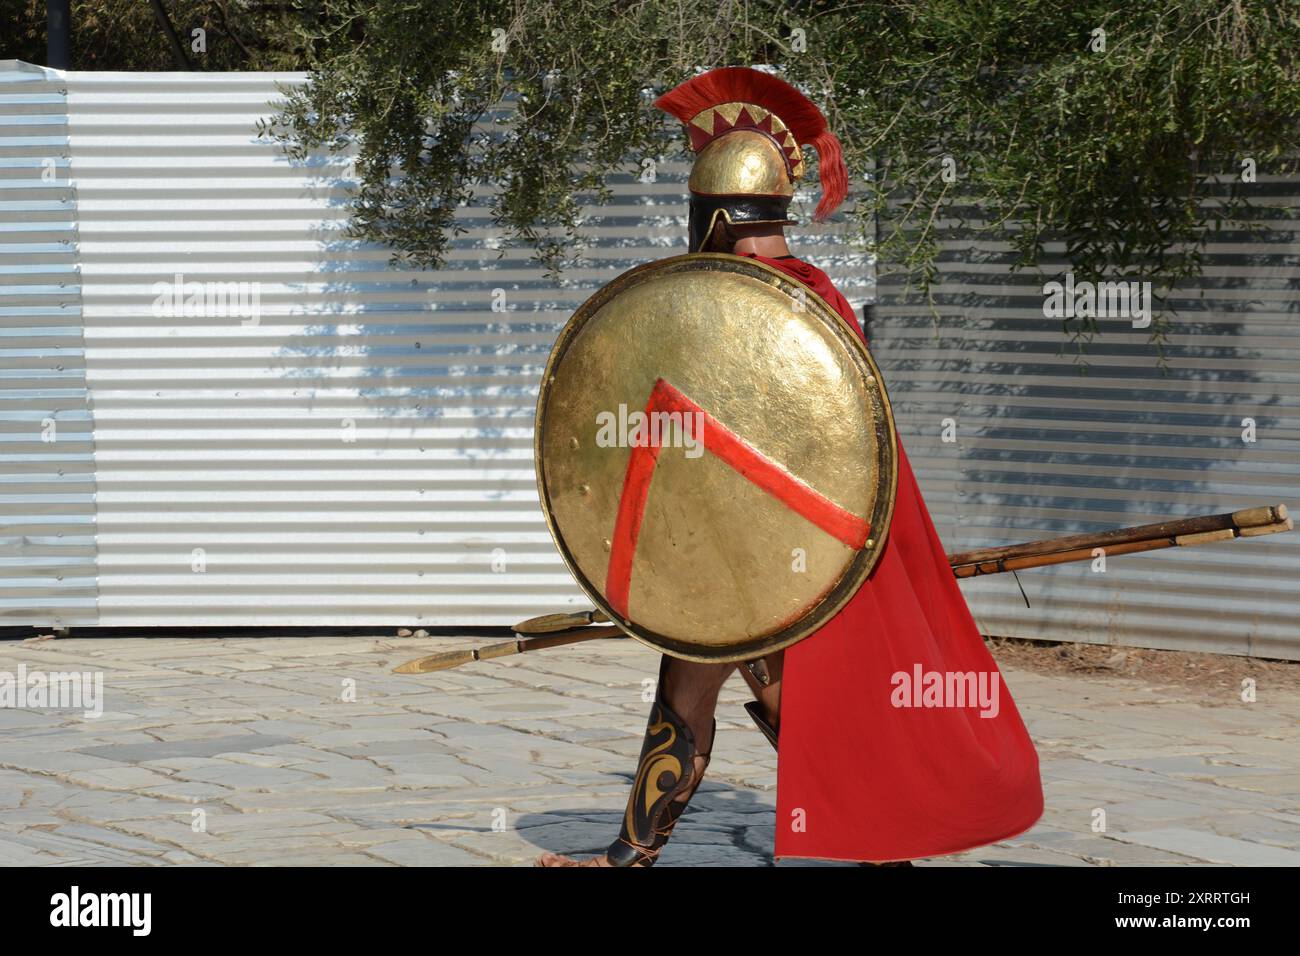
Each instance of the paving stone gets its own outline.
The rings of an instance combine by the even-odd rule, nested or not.
[[[657,657],[634,642],[613,641],[478,664],[425,678],[390,674],[394,664],[453,645],[450,641],[323,637],[310,639],[77,639],[48,642],[20,659],[46,670],[104,670],[110,705],[100,720],[83,720],[79,713],[0,710],[0,865],[527,865],[543,850],[586,854],[602,851],[617,832],[645,722],[642,679],[656,675]],[[921,862],[918,866],[1001,866],[1261,864],[1295,865],[1300,849],[1300,694],[1277,690],[1250,706],[1183,687],[1160,687],[1118,678],[1082,678],[1011,671],[1005,675],[1039,747],[1047,805],[1043,820],[1020,839]],[[769,865],[774,847],[776,757],[740,708],[748,690],[736,676],[720,694],[714,762],[660,865]],[[0,643],[0,671],[18,666],[18,648]],[[1091,832],[1093,808],[1107,810],[1107,833]],[[341,700],[342,677],[357,679],[358,700]],[[206,813],[207,832],[193,832],[194,810]],[[852,865],[788,859],[783,866]]]
[[[153,856],[111,846],[77,837],[70,837],[54,831],[28,829],[9,837],[14,843],[23,844],[34,850],[46,852],[57,858],[62,865],[80,865],[87,862],[91,865],[128,865],[149,864]]]
[[[1215,808],[1209,804],[1170,799],[1150,798],[1117,802],[1102,806],[1106,812],[1108,824],[1123,827],[1135,821],[1160,822],[1192,818],[1201,818],[1210,815]]]
[[[231,788],[214,784],[207,784],[182,781],[142,790],[141,793],[171,800],[176,800],[198,804],[222,799],[232,792]]]
[[[12,809],[5,813],[4,822],[7,829],[17,832],[34,827],[57,826],[65,822],[63,818],[42,807]]]
[[[132,743],[86,748],[80,752],[121,763],[138,763],[176,757],[210,757],[219,754],[237,753],[248,754],[255,750],[291,742],[293,738],[250,733],[237,735],[209,737],[178,741],[152,741],[148,743]]]
[[[400,842],[404,840],[423,841],[429,837],[412,829],[397,827],[376,827],[374,828],[356,828],[335,832],[332,837],[343,847],[362,849],[379,844]]]
[[[1114,839],[1170,851],[1213,863],[1242,866],[1300,866],[1300,851],[1275,847],[1200,831],[1181,828],[1167,828],[1155,830],[1109,834]]]
[[[1262,829],[1246,828],[1238,831],[1234,830],[1230,834],[1237,838],[1253,843],[1264,843],[1294,851],[1300,846],[1300,832],[1296,828],[1278,829]],[[1221,824],[1220,829],[1228,829]]]
[[[59,862],[58,857],[54,855],[0,836],[0,866],[11,867],[39,866]]]
[[[54,753],[39,753],[23,755],[14,755],[11,759],[7,752],[4,761],[19,766],[26,770],[54,774],[59,774],[76,771],[108,770],[120,767],[117,762],[105,758],[73,752],[56,752]]]
[[[153,842],[105,828],[82,824],[68,824],[59,827],[52,832],[64,837],[131,850],[160,855],[170,849]]]
[[[259,767],[227,762],[225,766],[213,766],[177,772],[176,776],[186,780],[210,783],[237,789],[274,789],[283,785],[304,782],[318,782],[320,778],[297,770]]]
[[[164,785],[170,780],[167,776],[144,768],[116,766],[98,770],[78,771],[66,774],[67,780],[80,786],[113,790],[139,790]]]
[[[401,840],[373,845],[366,849],[367,854],[403,866],[464,866],[483,865],[489,861],[450,844],[441,842],[435,839],[428,838],[419,842]]]
[[[63,724],[67,719],[67,715],[61,712],[50,712],[21,708],[0,708],[0,732],[7,735],[24,730],[35,728],[47,728]],[[17,665],[0,664],[0,672],[7,669],[12,673]]]
[[[682,843],[670,842],[664,849],[656,865],[660,867],[729,866],[740,866],[747,867],[772,865],[771,859],[759,853],[728,846],[696,845]]]
[[[980,848],[961,855],[987,867],[1068,867],[1087,866],[1091,864],[1080,856],[1052,848],[1039,847],[1032,844],[1014,841]]]
[[[1293,772],[1281,773],[1271,773],[1259,771],[1243,771],[1242,774],[1225,777],[1216,772],[1210,775],[1210,779],[1222,786],[1234,789],[1289,798],[1285,802],[1291,805],[1300,804],[1300,776]]]

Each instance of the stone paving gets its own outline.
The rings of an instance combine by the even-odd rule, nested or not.
[[[394,664],[476,640],[318,637],[314,638],[106,638],[0,642],[0,673],[98,671],[104,674],[104,714],[88,719],[79,711],[0,707],[0,865],[133,864],[512,865],[528,863],[541,851],[595,852],[615,835],[648,710],[642,691],[656,673],[656,655],[629,640],[610,640],[477,664],[431,676],[391,675]],[[1260,687],[1256,703],[1117,678],[1061,677],[1008,669],[1005,677],[1039,747],[1048,806],[1042,822],[1021,838],[919,865],[1300,865],[1300,693]],[[714,762],[660,865],[771,865],[776,757],[741,709],[746,689],[737,676],[723,693]],[[1097,809],[1105,810],[1105,832],[1093,832]]]

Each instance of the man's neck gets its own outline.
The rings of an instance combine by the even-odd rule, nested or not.
[[[778,231],[771,234],[744,236],[738,238],[733,248],[734,254],[739,255],[752,254],[770,258],[776,258],[791,255],[783,233]]]

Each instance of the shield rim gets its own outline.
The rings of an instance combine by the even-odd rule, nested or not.
[[[883,378],[863,339],[841,314],[809,286],[776,268],[752,258],[725,253],[687,253],[642,264],[620,274],[583,302],[571,315],[553,345],[541,379],[534,420],[534,468],[540,502],[549,533],[573,579],[590,600],[626,635],[662,653],[686,660],[708,663],[731,663],[751,660],[785,649],[819,630],[843,608],[870,576],[884,550],[892,523],[897,490],[899,461],[896,424]],[[702,262],[713,262],[710,271],[737,272],[765,281],[792,296],[795,289],[806,293],[810,309],[830,325],[867,370],[867,379],[874,382],[889,443],[888,462],[882,522],[883,532],[872,536],[822,602],[790,624],[748,644],[708,649],[659,634],[620,616],[581,571],[557,527],[547,486],[541,448],[547,405],[556,366],[586,322],[614,296],[644,280],[648,272],[669,274]]]

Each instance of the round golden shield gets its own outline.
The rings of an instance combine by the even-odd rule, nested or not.
[[[842,607],[866,579],[883,549],[892,512],[897,475],[895,427],[879,372],[860,337],[834,309],[805,285],[752,258],[702,252],[635,267],[611,282],[581,306],[560,333],[543,376],[536,415],[535,456],[540,497],[551,533],[568,567],[591,600],[629,635],[670,655],[698,661],[743,661],[783,648],[814,632]]]

